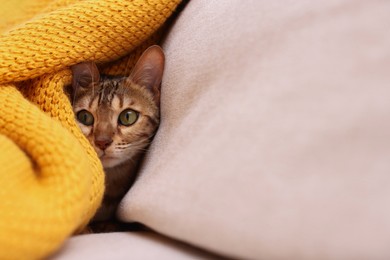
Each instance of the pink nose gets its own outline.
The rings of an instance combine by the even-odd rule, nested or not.
[[[104,150],[110,146],[110,144],[114,141],[110,138],[96,138],[95,141],[95,145],[101,149],[102,150]]]

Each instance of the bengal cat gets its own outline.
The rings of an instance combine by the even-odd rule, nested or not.
[[[160,88],[164,67],[164,54],[161,48],[155,45],[148,48],[138,60],[130,76],[124,77],[101,75],[95,63],[91,62],[85,62],[77,64],[71,67],[73,77],[72,86],[69,94],[73,108],[79,127],[94,148],[102,163],[105,173],[105,192],[103,201],[101,206],[92,220],[91,226],[94,232],[102,232],[115,217],[116,210],[120,201],[129,189],[134,179],[138,164],[144,152],[156,131],[159,124]]]

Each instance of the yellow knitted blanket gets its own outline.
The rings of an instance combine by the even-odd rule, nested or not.
[[[63,241],[73,233],[85,226],[96,210],[101,200],[104,188],[102,167],[95,153],[76,125],[70,103],[63,91],[64,86],[71,82],[70,66],[79,62],[89,60],[96,61],[107,72],[114,74],[127,73],[141,49],[155,38],[156,32],[176,8],[180,0],[0,0],[0,177],[0,259],[33,259],[44,258],[59,248]]]

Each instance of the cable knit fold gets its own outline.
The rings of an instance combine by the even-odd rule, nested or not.
[[[59,247],[66,238],[87,224],[100,204],[104,188],[104,173],[97,155],[76,125],[70,102],[62,89],[72,81],[68,67],[81,61],[94,60],[112,74],[125,73],[145,44],[155,39],[158,30],[175,9],[181,0],[135,0],[131,1],[111,0],[70,1],[62,0],[42,0],[40,1],[4,1],[0,19],[0,122],[0,259],[34,259],[46,257]]]

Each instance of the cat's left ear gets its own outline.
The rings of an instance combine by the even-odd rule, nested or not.
[[[154,45],[146,49],[137,62],[129,78],[133,82],[148,89],[150,91],[151,91],[157,104],[159,104],[160,100],[160,86],[162,79],[164,68],[165,58],[162,48],[156,45]]]
[[[82,62],[71,67],[73,79],[72,82],[72,86],[74,90],[77,87],[87,88],[91,86],[90,85],[94,83],[99,82],[100,78],[100,75],[97,67],[95,63],[93,62]]]

